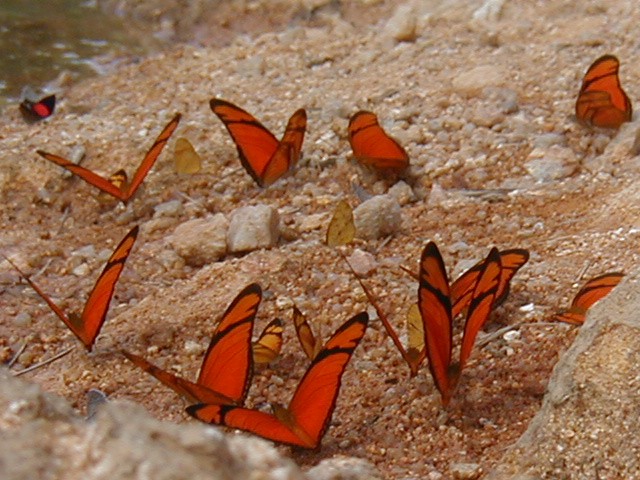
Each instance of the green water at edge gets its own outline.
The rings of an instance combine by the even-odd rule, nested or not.
[[[140,33],[134,34],[135,28],[125,19],[105,14],[92,1],[70,0],[0,0],[0,105],[16,101],[25,85],[29,85],[38,90],[55,79],[62,71],[68,71],[76,79],[102,72],[118,58],[143,55],[150,49],[149,45],[142,45]]]

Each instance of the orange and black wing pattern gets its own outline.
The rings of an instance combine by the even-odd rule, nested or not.
[[[555,320],[576,325],[582,325],[586,318],[586,314],[589,308],[594,304],[610,293],[620,282],[624,276],[624,273],[614,272],[610,272],[596,277],[588,281],[579,291],[574,298],[569,309],[557,314],[553,317]]]
[[[459,370],[463,369],[472,351],[478,333],[483,327],[490,315],[502,283],[501,272],[502,274],[501,256],[497,248],[493,247],[483,263],[483,267],[479,272],[468,309],[463,335],[460,353]]]
[[[618,128],[622,123],[630,121],[632,117],[632,107],[631,102],[621,86],[618,74],[619,66],[619,61],[614,55],[604,55],[596,60],[589,68],[585,74],[575,107],[576,116],[580,122],[591,126],[609,128]]]
[[[306,129],[307,120],[306,111],[302,109],[297,110],[289,119],[284,135],[280,141],[253,116],[239,107],[225,100],[215,98],[210,101],[210,108],[223,122],[236,145],[240,160],[244,168],[260,187],[268,187],[294,167],[299,160]]]
[[[451,288],[452,312],[454,318],[461,313],[469,306],[480,271],[484,268],[485,260],[482,260],[466,271],[452,283]],[[500,257],[502,269],[501,272],[500,285],[495,300],[494,305],[499,305],[505,300],[509,292],[510,282],[520,268],[526,264],[529,258],[529,252],[525,249],[507,249],[500,252]]]
[[[288,407],[274,406],[274,414],[238,407],[201,404],[191,406],[186,409],[188,413],[201,421],[244,430],[276,442],[311,449],[319,447],[322,438],[328,427],[338,396],[344,371],[355,349],[361,340],[367,328],[368,316],[365,311],[354,316],[339,328],[314,358],[298,386]]]
[[[442,257],[435,243],[430,241],[422,252],[419,271],[418,306],[423,322],[426,353],[429,363],[429,368],[436,387],[441,395],[443,405],[448,405],[454,388],[451,377],[452,353],[452,315],[449,283]]]
[[[258,284],[250,284],[239,293],[226,310],[217,326],[205,355],[197,381],[193,382],[178,377],[155,366],[138,356],[126,352],[122,353],[136,365],[179,394],[194,402],[224,404],[243,404],[248,390],[253,368],[252,334],[254,321],[262,296],[262,290]]]
[[[131,199],[156,161],[172,134],[178,126],[181,116],[180,114],[176,114],[171,121],[167,124],[145,156],[132,178],[131,182],[127,184],[126,179],[122,186],[126,187],[121,189],[117,182],[112,181],[99,175],[88,169],[76,164],[65,158],[57,155],[51,154],[41,150],[37,150],[37,153],[44,158],[64,168],[93,186],[123,202],[126,203]]]
[[[252,344],[253,364],[268,364],[275,360],[279,355],[282,347],[283,339],[283,327],[281,319],[276,318],[269,323],[262,332],[258,339]]]
[[[39,287],[10,260],[5,257],[31,287],[48,305],[54,312],[80,340],[89,352],[92,348],[94,343],[106,318],[110,302],[114,292],[116,284],[137,237],[139,228],[136,226],[128,232],[116,248],[107,262],[85,304],[82,314],[79,316],[71,314],[67,316]]]
[[[292,316],[297,337],[308,359],[313,360],[322,346],[320,339],[316,337],[311,327],[304,314],[294,304],[292,311]]]
[[[370,165],[381,170],[401,172],[409,166],[409,158],[405,150],[396,140],[389,136],[379,124],[377,117],[374,113],[367,111],[359,111],[351,117],[348,127],[349,140],[355,158],[360,162],[366,165]]]

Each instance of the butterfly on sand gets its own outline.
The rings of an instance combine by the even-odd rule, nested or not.
[[[130,183],[127,182],[127,176],[125,170],[120,170],[113,175],[111,179],[105,178],[65,158],[37,149],[37,153],[44,158],[66,169],[83,180],[126,204],[134,195],[153,166],[174,131],[177,127],[181,118],[181,114],[176,114],[173,118],[164,128],[148,151],[132,178]]]
[[[152,364],[140,356],[125,351],[121,351],[131,362],[157,379],[165,385],[192,402],[199,402],[219,404],[239,405],[244,402],[249,386],[253,368],[253,353],[251,340],[255,316],[262,298],[262,290],[258,284],[250,284],[237,295],[222,316],[213,334],[208,348],[204,356],[199,375],[195,383],[172,374]]]
[[[290,118],[286,127],[284,135],[280,141],[253,116],[239,107],[225,100],[215,98],[210,101],[210,109],[221,119],[235,143],[241,163],[245,169],[254,180],[259,187],[268,187],[296,166],[300,156],[307,123],[306,111],[302,109],[297,110]]]
[[[576,102],[575,109],[576,116],[580,122],[591,126],[609,128],[618,128],[623,123],[632,120],[632,107],[631,102],[621,86],[618,74],[619,66],[619,61],[614,55],[604,55],[593,62],[585,74]]]
[[[577,325],[582,325],[586,318],[586,314],[591,306],[606,296],[617,286],[624,276],[624,273],[615,272],[611,272],[600,275],[589,280],[578,292],[574,298],[569,309],[563,311],[553,316],[554,320]]]
[[[186,412],[204,422],[244,430],[270,440],[294,446],[311,449],[318,448],[330,422],[340,389],[342,376],[352,355],[365,333],[369,318],[365,311],[353,317],[341,326],[317,353],[300,382],[288,406],[273,405],[273,413],[233,406],[202,403],[188,407]]]
[[[354,157],[361,163],[384,171],[401,172],[409,166],[409,157],[405,150],[396,140],[389,136],[379,124],[377,117],[374,113],[367,111],[359,111],[351,117],[348,127],[349,141],[352,148]]]
[[[91,350],[96,339],[106,318],[110,302],[114,292],[116,284],[137,237],[139,229],[137,225],[129,231],[116,248],[107,262],[87,300],[80,316],[73,314],[66,315],[38,286],[9,259],[5,258],[31,287],[47,304],[51,309],[65,324],[83,344],[87,350]]]

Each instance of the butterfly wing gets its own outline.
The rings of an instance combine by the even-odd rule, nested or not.
[[[40,289],[30,278],[30,277],[21,270],[19,268],[15,263],[3,254],[3,256],[7,262],[9,262],[12,266],[19,274],[30,286],[47,304],[52,311],[66,324],[68,328],[74,332],[74,327],[71,321],[63,311],[53,302],[51,298]]]
[[[450,373],[452,350],[452,319],[450,293],[450,288],[443,260],[435,242],[429,242],[422,252],[419,273],[418,306],[423,321],[426,351],[426,355],[429,361],[429,368],[435,384],[441,395],[443,405],[448,405],[452,391],[452,385],[450,379]]]
[[[312,361],[320,348],[319,340],[315,336],[312,329],[303,313],[294,304],[292,314],[296,334],[306,356]]]
[[[135,365],[154,377],[162,383],[173,390],[180,395],[192,402],[199,402],[211,404],[235,404],[236,401],[204,386],[187,380],[172,374],[152,364],[142,357],[123,350],[122,354]]]
[[[341,200],[336,207],[336,209],[327,229],[326,238],[326,244],[331,247],[348,244],[352,242],[355,237],[356,231],[354,222],[353,211],[349,204],[346,200]]]
[[[253,116],[236,105],[221,99],[214,98],[210,102],[210,109],[221,119],[235,143],[242,164],[245,169],[259,186],[265,186],[264,175],[272,158],[281,144],[272,133],[267,129]],[[280,154],[289,155],[290,146]]]
[[[485,260],[482,260],[469,269],[456,279],[451,286],[452,313],[454,318],[462,312],[468,307],[471,300],[474,288],[477,282],[479,272],[484,268]],[[529,252],[525,249],[508,249],[500,252],[500,256],[502,268],[501,273],[500,284],[494,305],[498,305],[505,300],[509,292],[510,281],[517,272],[529,260]]]
[[[287,409],[293,418],[296,427],[300,429],[315,441],[314,447],[318,445],[328,426],[338,397],[342,376],[353,353],[363,337],[368,324],[368,316],[367,312],[361,312],[350,319],[339,328],[335,332],[316,356],[298,386]]]
[[[286,424],[273,414],[251,409],[224,405],[206,404],[202,403],[187,407],[186,411],[192,416],[203,422],[217,425],[221,425],[253,433],[267,439],[289,445],[310,448],[315,448],[311,441],[305,442],[290,428]]]
[[[366,311],[353,317],[339,328],[314,359],[299,384],[287,409],[277,408],[275,415],[243,408],[223,407],[208,405],[195,405],[187,408],[188,413],[205,422],[219,424],[248,431],[270,440],[306,448],[317,448],[328,426],[335,407],[343,373],[355,349],[365,333],[368,321]]]
[[[283,341],[283,327],[281,319],[274,319],[264,329],[257,341],[253,342],[252,347],[253,360],[254,364],[268,364],[277,358],[280,353]]]
[[[124,202],[126,201],[127,197],[126,193],[107,179],[85,168],[57,155],[51,154],[41,150],[37,150],[37,153],[44,158],[64,168],[88,183],[108,194]]]
[[[619,61],[614,55],[604,55],[596,60],[589,68],[586,73],[576,102],[576,116],[582,122],[593,126],[609,128],[618,128],[622,123],[632,120],[632,108],[630,100],[622,88],[618,77]]]
[[[610,293],[620,282],[625,274],[618,272],[611,272],[596,277],[588,281],[579,291],[574,298],[569,309],[554,316],[555,320],[577,325],[584,323],[588,309],[598,301]]]
[[[138,235],[139,227],[137,226],[129,231],[116,248],[109,259],[88,298],[79,321],[72,330],[80,339],[86,347],[90,351],[101,328],[106,318],[110,302],[114,292],[116,284]]]
[[[300,158],[301,150],[306,130],[307,117],[305,109],[298,109],[289,120],[284,134],[275,152],[269,160],[261,176],[262,186],[268,186],[272,184],[295,166]]]
[[[459,371],[464,367],[471,353],[478,333],[482,328],[486,322],[491,312],[501,284],[501,257],[496,247],[493,247],[490,252],[484,263],[482,270],[478,273],[478,279],[474,288],[471,300],[469,306],[463,336],[460,354]]]
[[[196,151],[190,141],[186,137],[181,137],[176,139],[174,150],[174,161],[175,171],[180,174],[194,174],[200,172],[202,160],[200,156]]]
[[[19,107],[24,119],[29,123],[44,119],[50,116],[54,113],[56,99],[55,95],[49,95],[36,102],[25,99],[20,103]]]
[[[351,117],[348,128],[349,139],[355,158],[362,163],[367,165],[371,165],[379,169],[383,169],[401,171],[408,167],[409,163],[409,158],[405,150],[400,146],[398,142],[388,135],[386,133],[378,123],[377,117],[374,113],[366,111],[359,111]]]
[[[254,321],[262,296],[262,291],[259,285],[254,283],[244,288],[233,301],[223,315],[215,331],[207,351],[196,383],[222,394],[238,403],[242,403],[246,396],[248,390],[253,367],[252,334]]]
[[[154,164],[173,133],[176,129],[181,119],[181,114],[179,113],[172,118],[162,131],[146,154],[143,160],[134,174],[125,195],[125,203],[133,196]]]
[[[421,314],[417,304],[413,303],[409,309],[407,315],[407,324],[408,342],[407,355],[411,361],[409,364],[412,371],[412,376],[415,376],[419,367],[426,357],[426,350],[424,340],[424,327]]]

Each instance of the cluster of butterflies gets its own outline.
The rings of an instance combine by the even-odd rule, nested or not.
[[[306,110],[298,109],[290,118],[280,141],[253,116],[241,108],[225,100],[215,98],[210,101],[210,108],[223,122],[236,145],[241,164],[259,187],[267,187],[292,170],[300,158],[307,122]],[[618,74],[620,62],[614,55],[606,54],[595,60],[585,73],[575,106],[576,117],[580,122],[592,126],[608,128],[616,128],[632,119],[632,106],[629,98],[621,86]],[[385,173],[402,173],[409,165],[409,157],[403,147],[381,127],[375,114],[368,111],[358,111],[349,120],[348,135],[354,158],[363,164],[373,167]],[[92,185],[126,203],[135,193],[164,147],[168,139],[176,128],[180,118],[179,113],[167,125],[143,160],[129,185],[124,170],[120,170],[107,179],[62,157],[39,150],[41,156],[67,169]],[[53,114],[56,100],[55,95],[50,95],[38,100],[24,99],[20,104],[20,110],[26,121],[32,122],[46,118]],[[176,146],[176,155],[187,165],[178,169],[191,174],[199,169],[199,157],[188,140],[181,137]]]
[[[248,431],[274,441],[305,448],[317,448],[330,422],[338,397],[342,376],[350,359],[365,333],[368,322],[367,312],[358,313],[339,327],[324,345],[315,335],[304,315],[294,306],[292,317],[298,338],[310,363],[288,406],[273,405],[273,414],[244,407],[255,363],[270,363],[279,356],[282,345],[283,324],[279,318],[270,322],[256,341],[252,341],[254,320],[262,297],[261,286],[252,283],[240,292],[220,319],[204,357],[199,375],[195,382],[178,377],[129,352],[122,352],[126,358],[193,403],[186,412],[202,421]],[[404,269],[418,281],[418,299],[407,315],[408,347],[403,344],[371,291],[352,269],[355,276],[414,377],[425,359],[444,406],[448,405],[455,392],[462,370],[469,360],[476,338],[494,308],[504,301],[508,294],[511,279],[528,260],[530,254],[525,249],[491,250],[487,257],[450,284],[442,257],[435,243],[429,242],[422,252],[418,273]],[[291,116],[280,141],[250,113],[227,101],[215,98],[210,101],[211,110],[221,119],[235,143],[241,163],[259,187],[268,187],[292,169],[300,158],[307,122],[305,109],[298,110]],[[66,315],[10,258],[4,257],[90,352],[104,323],[117,282],[140,231],[137,226],[127,233],[111,255],[88,298],[80,315]],[[586,73],[576,105],[576,115],[579,120],[592,126],[616,128],[632,117],[631,103],[621,87],[618,77],[619,61],[611,55],[605,55],[594,62]],[[359,111],[351,117],[348,127],[349,139],[355,158],[362,163],[387,172],[401,172],[409,166],[409,157],[401,145],[384,131],[373,112]],[[123,169],[107,178],[60,156],[38,150],[38,154],[126,204],[131,200],[179,124],[182,115],[176,114],[158,136],[129,182]],[[578,325],[584,322],[587,310],[616,286],[624,275],[613,271],[589,280],[578,293],[568,309],[555,315],[554,319]],[[352,213],[347,202],[341,202],[327,231],[327,245],[344,245],[354,234]],[[19,108],[29,122],[45,118],[54,112],[55,95],[38,101],[24,100]],[[466,315],[458,361],[453,360],[453,320],[462,313]],[[179,149],[192,156],[191,145],[180,142]]]
[[[279,140],[253,116],[241,108],[225,100],[215,98],[210,101],[210,108],[223,122],[236,145],[241,164],[259,187],[267,187],[292,170],[300,158],[307,122],[305,109],[298,109],[288,121],[283,138]],[[409,166],[409,157],[402,147],[381,128],[374,112],[360,111],[352,116],[348,127],[350,143],[356,159],[366,165],[370,165],[387,172],[401,172]],[[106,178],[61,156],[37,149],[40,156],[64,168],[85,181],[126,204],[133,197],[179,124],[182,115],[176,114],[159,135],[129,182],[126,172],[122,169]],[[181,171],[188,172],[197,171],[198,167],[191,170],[191,165],[197,165],[200,160],[194,160],[195,151],[189,141],[180,137],[176,146],[177,154],[185,164]],[[29,103],[34,112],[41,111],[42,102],[37,104]],[[20,108],[26,108],[24,101]]]
[[[283,325],[280,319],[271,320],[256,341],[252,341],[254,320],[262,297],[260,285],[252,284],[241,291],[220,319],[205,355],[199,375],[195,382],[178,377],[152,364],[142,357],[126,351],[121,352],[126,358],[193,403],[186,412],[202,421],[244,430],[274,441],[303,448],[317,448],[329,424],[338,397],[342,376],[353,353],[366,331],[368,316],[366,312],[358,313],[338,328],[324,346],[300,310],[294,306],[292,315],[296,333],[310,364],[298,385],[288,407],[273,404],[273,414],[244,407],[254,365],[270,363],[279,356],[282,345]],[[425,358],[444,407],[450,403],[461,373],[471,354],[478,334],[487,321],[492,310],[507,298],[511,279],[528,260],[529,252],[523,249],[499,250],[493,247],[486,258],[472,267],[450,284],[441,254],[435,243],[429,242],[422,252],[418,273],[404,269],[419,282],[417,305],[411,309],[407,320],[409,344],[406,349],[372,293],[353,270],[354,274],[376,312],[414,377]],[[4,257],[90,352],[104,323],[117,282],[135,243],[139,230],[137,226],[127,233],[112,253],[87,300],[81,315],[67,315],[8,257]],[[578,324],[584,321],[587,310],[616,286],[624,275],[617,273],[609,273],[590,280],[578,293],[569,309],[556,315],[557,320]],[[453,362],[453,319],[466,311],[466,317],[458,361]]]

